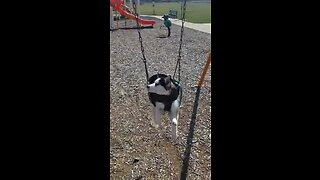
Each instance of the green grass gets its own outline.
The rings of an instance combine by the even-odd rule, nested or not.
[[[189,3],[187,2],[186,8],[186,12],[185,17],[187,22],[198,23],[211,23],[211,4],[209,3]],[[168,14],[170,9],[173,9],[178,11],[178,17],[180,20],[181,16],[181,4],[179,3],[155,3],[155,13],[157,16],[161,16],[165,14]],[[143,15],[153,15],[153,10],[152,3],[146,3],[140,6],[140,14]]]

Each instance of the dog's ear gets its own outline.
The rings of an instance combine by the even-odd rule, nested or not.
[[[165,80],[165,84],[166,90],[172,89],[171,88],[171,76],[170,75],[168,76],[163,80]]]

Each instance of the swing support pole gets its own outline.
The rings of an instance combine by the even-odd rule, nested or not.
[[[207,59],[204,69],[203,69],[201,77],[198,83],[198,87],[199,89],[202,85],[204,80],[204,78],[207,72],[208,68],[211,63],[211,52],[210,52]]]

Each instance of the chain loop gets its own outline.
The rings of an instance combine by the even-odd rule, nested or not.
[[[183,40],[184,26],[185,20],[186,4],[186,0],[184,0],[182,16],[182,22],[180,38],[179,48],[178,55],[178,59],[176,64],[174,73],[173,78],[174,79],[176,73],[177,67],[178,69],[178,80],[180,83],[181,62],[180,64],[181,58],[182,46]],[[145,67],[146,74],[147,80],[147,85],[148,83],[149,77],[147,67],[145,54],[144,50],[143,41],[140,30],[141,28],[141,27],[138,21],[138,16],[139,16],[137,12],[137,8],[135,0],[133,0],[133,5],[135,16],[136,21],[137,25],[137,29],[139,36],[139,40],[141,48],[141,51],[143,58],[142,57]]]
[[[140,41],[141,50],[143,58],[142,57],[145,66],[145,70],[147,81],[147,86],[149,83],[149,76],[147,67],[145,54],[144,52],[143,41],[140,30],[141,28],[141,27],[138,21],[138,16],[137,9],[136,5],[135,0],[133,0],[133,7],[135,12],[133,13],[135,13],[135,17],[137,25],[138,35],[139,33],[139,43]]]
[[[186,4],[186,0],[185,0],[183,6],[184,7],[180,9],[183,9],[182,16],[182,24],[181,28],[180,41],[178,55],[178,59],[176,64],[174,73],[173,78],[174,79],[176,72],[178,66],[178,81],[180,82],[181,63],[180,65],[181,58],[182,46],[183,40],[184,26],[185,20]]]

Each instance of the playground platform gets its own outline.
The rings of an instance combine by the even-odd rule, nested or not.
[[[207,33],[211,34],[211,23],[197,23],[185,22],[184,26],[188,28],[196,30]],[[170,20],[173,24],[181,26],[182,22],[181,20],[177,19],[171,19],[170,17]],[[150,17],[163,20],[162,16],[145,15],[140,15],[146,17]]]

